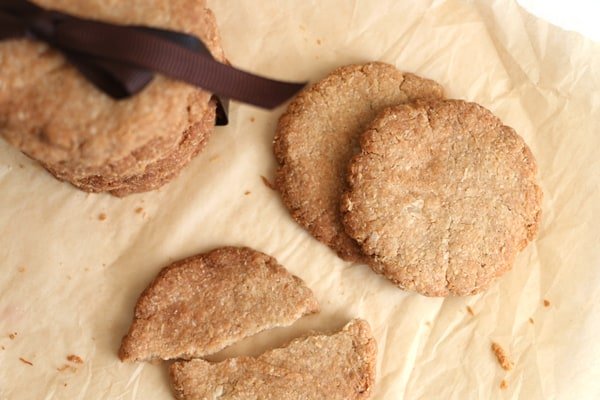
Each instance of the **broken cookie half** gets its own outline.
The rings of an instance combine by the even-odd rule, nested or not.
[[[319,306],[312,292],[301,279],[291,274],[272,257],[248,248],[225,247],[176,262],[163,269],[140,297],[135,307],[134,319],[129,331],[122,341],[118,356],[124,361],[145,361],[155,359],[187,359],[201,357],[214,353],[244,338],[270,328],[290,325],[302,316],[320,311]]]
[[[218,363],[212,363],[199,359],[175,362],[169,369],[176,397],[180,400],[218,399],[222,400],[267,399],[324,399],[333,400],[366,399],[370,397],[375,380],[376,344],[368,324],[365,320],[355,319],[349,323],[340,331],[331,335],[323,334],[315,334],[294,340],[285,347],[268,351],[257,357],[241,357],[229,359]]]

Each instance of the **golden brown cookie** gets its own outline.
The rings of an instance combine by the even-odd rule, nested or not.
[[[144,192],[156,189],[169,182],[203,149],[206,144],[215,121],[214,107],[204,115],[200,122],[190,127],[183,135],[177,147],[162,158],[147,165],[143,173],[122,178],[111,178],[95,175],[76,180],[68,175],[63,175],[49,166],[44,166],[59,179],[68,181],[83,190],[90,192],[109,192],[114,195],[121,197],[140,192]]]
[[[341,205],[347,233],[359,242],[372,261],[372,267],[401,287],[431,296],[470,295],[486,289],[494,279],[510,269],[518,252],[535,236],[540,219],[542,192],[536,182],[536,165],[533,155],[521,137],[488,110],[476,104],[457,100],[424,101],[390,108],[380,114],[361,137],[361,152],[351,161],[348,178],[349,188],[342,198]]]
[[[230,359],[215,364],[200,360],[174,363],[169,370],[177,400],[199,400],[203,399],[238,400],[263,399],[282,400],[349,400],[370,398],[375,380],[376,344],[367,321],[356,319],[347,324],[342,330],[332,335],[316,334],[294,340],[285,347],[269,351],[255,358],[249,357],[242,357]]]
[[[335,250],[339,256],[348,261],[365,262],[365,259],[356,243],[344,232],[339,213],[339,200],[344,189],[347,165],[358,145],[358,139],[368,123],[385,107],[400,104],[418,98],[442,98],[443,88],[433,81],[421,78],[415,75],[401,72],[391,65],[379,62],[345,66],[335,70],[325,78],[297,96],[280,119],[275,135],[274,151],[280,166],[277,172],[276,184],[284,202],[294,219],[315,237]]]
[[[195,127],[206,126],[202,122],[209,114],[214,113],[214,103],[210,103],[211,94],[190,85],[157,75],[151,84],[137,95],[125,100],[116,101],[99,91],[72,67],[59,52],[40,42],[28,40],[11,40],[0,42],[0,105],[0,134],[28,155],[38,160],[62,178],[76,183],[94,175],[113,182],[147,174],[147,169],[177,150],[186,132]],[[218,60],[224,60],[215,19],[202,0],[150,0],[141,5],[135,2],[109,3],[99,0],[70,1],[52,0],[37,0],[41,6],[68,12],[76,15],[115,23],[141,25],[184,31],[200,37]],[[211,125],[208,130],[196,133],[206,138],[214,129]]]
[[[304,315],[316,312],[320,308],[312,293],[302,280],[286,271],[275,259],[257,251],[247,248],[226,247],[176,262],[162,270],[140,297],[135,308],[134,319],[128,333],[123,339],[119,354],[122,361],[134,361],[200,357],[214,353],[246,337],[270,328],[289,325]]]

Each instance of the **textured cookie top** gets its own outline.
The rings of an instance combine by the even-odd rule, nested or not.
[[[45,163],[62,165],[82,174],[86,169],[119,161],[128,156],[133,159],[124,168],[134,170],[136,161],[131,152],[150,143],[156,155],[148,148],[143,158],[158,159],[163,148],[172,148],[185,130],[200,120],[207,110],[210,94],[192,86],[157,75],[152,83],[139,94],[126,100],[116,101],[98,90],[72,67],[60,53],[41,42],[28,40],[0,41],[0,134],[27,154]],[[122,24],[143,25],[192,33],[201,38],[218,59],[223,60],[215,19],[202,0],[145,0],[110,2],[102,0],[36,0],[39,5],[84,17]]]
[[[349,168],[349,188],[343,197],[341,205],[347,232],[361,244],[362,248],[374,261],[373,267],[403,288],[434,296],[474,294],[485,289],[494,278],[511,268],[515,256],[535,235],[539,221],[542,192],[535,182],[536,164],[533,156],[521,137],[486,109],[476,104],[456,100],[423,102],[386,109],[377,117],[362,136],[360,154],[354,157]]]
[[[376,345],[368,323],[362,320],[353,320],[339,332],[332,335],[318,334],[294,340],[285,347],[269,351],[256,358],[242,357],[227,360],[214,364],[201,360],[194,360],[187,362],[176,362],[171,366],[170,373],[176,395],[179,400],[199,400],[203,399],[238,400],[255,399],[296,400],[341,400],[366,399],[370,397],[375,379]]]
[[[301,279],[289,273],[271,257],[251,249],[227,247],[179,261],[163,269],[140,297],[135,308],[134,319],[129,331],[123,339],[119,354],[122,360],[135,360],[166,359],[200,357],[214,353],[241,339],[269,328],[288,325],[306,314],[317,312],[319,308],[317,301]]]
[[[361,65],[352,65],[338,68],[325,78],[297,96],[280,119],[275,136],[274,151],[280,166],[277,173],[277,186],[294,219],[321,241],[331,247],[343,258],[350,261],[364,262],[364,258],[355,242],[345,234],[339,213],[339,201],[344,189],[347,165],[358,146],[358,139],[368,123],[385,107],[399,104],[418,98],[441,98],[443,93],[441,86],[434,82],[411,74],[401,72],[391,65],[377,62]]]

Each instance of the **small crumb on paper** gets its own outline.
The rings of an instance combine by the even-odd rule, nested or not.
[[[215,161],[221,157],[217,154],[218,155],[214,155],[209,158],[209,162],[211,162]]]
[[[549,307],[551,303],[550,302],[549,300],[545,299],[544,298],[543,303],[544,307]]]
[[[250,122],[253,123],[256,121],[255,117],[253,116],[251,117],[250,118]]]
[[[135,213],[139,214],[143,212],[145,210],[141,207],[139,207],[135,209]]]
[[[317,45],[321,45],[322,43],[321,39],[317,39],[316,41]]]
[[[498,343],[493,342],[491,346],[491,348],[495,355],[500,365],[504,370],[509,371],[513,368],[513,364],[509,359],[504,350]]]
[[[245,191],[244,194],[245,195],[247,196],[251,194],[251,191]]]
[[[11,333],[8,335],[9,339],[14,340],[16,337],[17,336],[17,332],[13,332],[15,333]]]
[[[272,190],[276,190],[275,187],[275,185],[264,176],[262,175],[261,174],[261,178],[265,186]]]
[[[72,354],[66,357],[67,360],[73,363],[79,364],[83,364],[83,362],[84,362],[82,358],[76,355]]]
[[[529,319],[529,323],[532,324],[534,324],[534,322],[533,318],[530,317]]]
[[[508,388],[508,384],[506,380],[503,379],[500,383],[500,389],[504,390]]]
[[[18,272],[23,273],[26,271],[26,267],[24,266],[22,266],[18,268]]]
[[[21,357],[19,357],[19,360],[24,363],[28,365],[33,366],[33,363]]]
[[[470,306],[466,306],[467,312],[472,316],[474,316],[475,315],[473,310]]]
[[[71,372],[75,372],[76,370],[77,369],[72,366],[67,364],[65,364],[60,367],[57,368],[57,371],[62,372],[67,371],[67,370]]]
[[[107,215],[104,213],[100,213],[98,216],[98,220],[103,221],[107,219]]]

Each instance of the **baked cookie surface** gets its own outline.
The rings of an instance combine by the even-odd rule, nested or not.
[[[214,353],[248,336],[273,327],[289,325],[304,315],[316,312],[320,309],[312,293],[302,280],[286,271],[275,259],[260,252],[247,248],[226,247],[179,261],[163,269],[140,297],[135,307],[134,319],[128,333],[123,339],[118,356],[125,361],[134,361],[200,357]]]
[[[340,257],[348,261],[365,262],[365,258],[356,243],[344,232],[339,213],[339,201],[344,189],[347,166],[358,145],[358,138],[367,125],[383,108],[407,102],[417,98],[442,98],[443,88],[433,81],[421,78],[415,75],[398,71],[394,66],[379,62],[345,66],[337,69],[323,79],[301,93],[294,99],[279,121],[274,140],[274,151],[280,166],[277,172],[276,185],[293,218],[316,238],[336,251]]]
[[[476,104],[457,100],[418,102],[386,109],[372,123],[361,138],[361,151],[350,163],[348,180],[349,186],[341,202],[346,230],[370,257],[372,268],[401,287],[432,296],[468,295],[483,291],[496,278],[511,268],[516,255],[535,236],[540,219],[542,192],[536,182],[536,165],[533,155],[521,137],[486,109]]]
[[[210,108],[204,115],[201,121],[193,125],[185,131],[176,147],[161,158],[146,165],[143,171],[136,175],[128,175],[124,177],[110,177],[98,175],[87,176],[77,179],[73,177],[67,172],[57,170],[48,165],[44,166],[59,179],[68,181],[75,186],[87,192],[108,192],[116,196],[121,197],[135,193],[144,192],[156,189],[167,183],[178,175],[181,171],[206,145],[211,132],[214,126],[215,118],[214,108]]]
[[[210,101],[212,94],[192,86],[158,75],[142,92],[128,99],[114,100],[94,87],[56,50],[41,42],[28,40],[0,41],[0,134],[9,142],[34,159],[38,160],[60,178],[73,182],[81,181],[93,176],[115,181],[146,174],[148,166],[159,161],[177,150],[185,132],[195,126],[206,126],[201,122],[210,114],[214,114],[214,104]],[[59,0],[37,0],[38,5],[84,17],[120,24],[141,25],[181,31],[200,37],[217,59],[224,61],[215,18],[203,1],[187,0],[160,0],[120,2],[116,5],[102,0],[69,1]],[[196,132],[198,136],[207,137],[215,128],[211,128]],[[104,191],[103,186],[93,191]]]
[[[242,400],[248,399],[307,400],[339,400],[366,399],[370,398],[375,379],[376,344],[367,321],[357,319],[350,322],[340,331],[332,335],[316,334],[294,340],[285,347],[269,351],[257,357],[240,357],[213,364],[199,359],[174,363],[169,370],[176,396],[180,400],[220,399],[225,400],[231,399]]]

